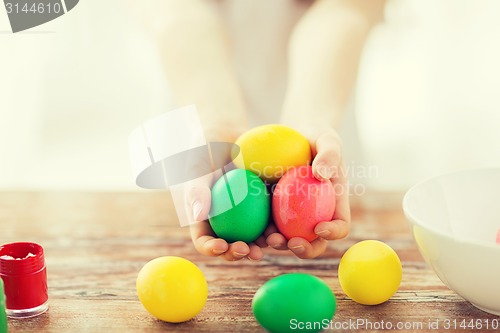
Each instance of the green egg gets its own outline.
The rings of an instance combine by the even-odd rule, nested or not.
[[[242,169],[234,169],[223,175],[214,185],[212,189],[212,198],[211,209],[209,213],[209,221],[212,228],[217,236],[231,243],[237,241],[251,242],[258,238],[263,232],[267,226],[270,214],[270,196],[264,183],[259,177],[250,171]]]
[[[252,309],[255,317],[259,323],[268,331],[272,333],[301,332],[318,332],[324,329],[331,327],[331,322],[336,310],[336,299],[334,294],[330,288],[324,281],[319,278],[309,274],[297,273],[280,275],[268,281],[257,291],[252,302]]]

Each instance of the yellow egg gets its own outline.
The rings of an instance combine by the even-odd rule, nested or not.
[[[399,258],[393,249],[384,243],[374,240],[367,240],[358,243],[349,248],[343,256],[339,264],[338,272],[338,276],[341,287],[348,296],[358,303],[366,305],[376,305],[384,302],[391,298],[398,289],[402,278],[402,267]]]
[[[309,142],[304,136],[297,131],[289,127],[282,125],[264,125],[252,129],[246,132],[239,137],[236,142],[240,149],[242,159],[235,159],[235,163],[238,168],[243,168],[251,171],[258,175],[261,179],[270,183],[275,183],[289,168],[299,166],[308,165],[311,161],[311,152]]]
[[[150,261],[142,268],[138,275],[136,283],[136,287],[139,299],[148,312],[158,319],[168,322],[176,323],[186,321],[192,318],[201,311],[206,302],[208,294],[208,289],[206,281],[202,272],[195,264],[183,258],[171,256],[165,256]]]

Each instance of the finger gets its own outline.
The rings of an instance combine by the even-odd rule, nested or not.
[[[273,233],[268,236],[266,240],[267,244],[273,248],[279,250],[287,250],[287,241],[285,237],[282,234],[278,233]]]
[[[328,240],[345,238],[350,230],[350,223],[349,188],[348,181],[342,157],[342,144],[340,139],[337,134],[333,132],[330,132],[317,138],[315,148],[317,154],[313,162],[313,173],[319,179],[327,179],[326,177],[332,178],[336,199],[336,207],[332,219],[334,221],[319,223],[315,229],[315,233],[322,238]],[[334,169],[329,169],[331,167]]]
[[[196,250],[203,255],[216,256],[223,254],[228,250],[229,246],[225,240],[216,237],[216,236],[207,220],[211,202],[211,195],[208,186],[200,185],[192,188],[188,193],[187,201],[192,208],[193,216],[192,216],[194,223],[190,224],[190,234]]]
[[[225,240],[208,235],[204,235],[197,238],[193,238],[194,245],[196,250],[200,253],[204,255],[212,256],[216,256],[220,255],[224,253],[228,250],[229,246]]]
[[[229,246],[225,240],[217,238],[210,225],[208,221],[200,221],[190,225],[190,234],[196,250],[200,253],[206,255],[213,256],[222,254],[228,250]]]
[[[277,228],[274,223],[270,223],[266,228],[263,234],[266,238],[270,235],[274,233],[279,233],[278,229]]]
[[[334,130],[321,135],[316,139],[313,151],[316,155],[313,162],[313,173],[317,179],[323,180],[326,179],[332,179],[336,195],[336,208],[333,216],[333,220],[340,220],[346,222],[340,227],[339,234],[348,233],[351,220],[349,202],[349,186],[342,156],[342,143],[340,138]]]
[[[188,196],[187,201],[191,208],[192,212],[193,221],[203,221],[208,219],[208,214],[210,210],[211,202],[211,193],[209,187],[201,184],[191,188],[187,195]]]
[[[287,245],[290,250],[298,257],[302,259],[309,259],[314,258],[324,253],[327,245],[327,240],[322,238],[318,238],[314,240],[310,243],[303,238],[299,237],[294,237],[289,240]]]
[[[228,251],[225,252],[221,257],[228,261],[234,261],[239,260],[245,257],[250,253],[250,250],[249,245],[241,241],[237,241],[237,242],[230,244],[229,247]]]
[[[318,180],[325,180],[335,178],[342,160],[342,143],[337,133],[333,131],[320,135],[313,146],[314,147],[313,152],[315,156],[312,164],[313,174]]]
[[[269,246],[268,245],[266,241],[266,237],[264,235],[260,235],[254,242],[255,244],[261,248],[265,248]]]
[[[326,222],[321,222],[316,225],[314,231],[318,236],[327,240],[335,240],[345,238],[349,233],[350,229],[350,225],[348,222],[341,220],[336,220],[332,221]]]
[[[262,250],[258,245],[254,244],[249,244],[250,251],[248,255],[247,254],[248,259],[252,260],[253,261],[257,261],[262,259],[264,255]]]
[[[274,224],[275,223],[270,223],[264,232],[263,236],[264,234],[266,244],[277,250],[286,250],[288,249],[286,245],[287,241],[285,237],[282,235]]]
[[[349,184],[345,170],[344,163],[342,159],[342,142],[336,133],[328,133],[319,137],[316,141],[316,146],[317,154],[313,162],[313,173],[316,166],[316,173],[321,179],[321,174],[326,172],[326,176],[331,176],[335,192],[336,205],[332,220],[338,221],[335,226],[321,226],[319,231],[323,233],[318,235],[326,239],[338,239],[346,237],[349,233],[351,220],[351,212],[349,204]],[[334,168],[330,174],[331,170],[327,168],[327,172],[323,170],[324,165],[329,165]]]

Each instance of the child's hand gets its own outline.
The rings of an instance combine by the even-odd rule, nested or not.
[[[350,215],[348,187],[348,182],[343,163],[342,154],[342,143],[337,133],[332,129],[327,129],[319,135],[308,135],[311,145],[312,151],[314,158],[312,166],[314,176],[320,180],[331,179],[334,185],[336,193],[336,207],[332,221],[325,221],[317,224],[314,231],[319,237],[313,241],[309,242],[301,237],[294,237],[287,241],[285,237],[280,233],[274,225],[269,225],[264,234],[267,244],[272,247],[279,250],[285,250],[289,249],[298,257],[304,259],[314,258],[324,253],[328,240],[332,240],[344,238],[348,235],[350,228]]]
[[[248,244],[242,241],[239,241],[229,244],[223,239],[217,237],[213,231],[208,220],[208,214],[211,204],[211,193],[208,184],[200,184],[191,189],[188,201],[192,208],[194,220],[198,221],[190,226],[191,235],[195,248],[199,253],[210,256],[219,256],[229,261],[233,261],[242,259],[246,257],[252,260],[259,260],[263,257],[263,253],[260,247],[253,243]]]
[[[191,237],[196,250],[203,255],[214,256],[219,256],[228,261],[233,261],[248,258],[252,260],[260,260],[263,256],[262,248],[253,243],[248,244],[242,241],[238,241],[230,244],[223,239],[217,237],[213,231],[208,220],[208,215],[211,205],[211,188],[215,180],[208,177],[193,184],[187,195],[188,196],[186,201],[189,206],[189,210],[192,212],[193,222],[190,226]],[[238,129],[230,135],[226,136],[229,130],[211,130],[207,136],[210,141],[235,142],[234,141],[244,129]],[[259,239],[261,245],[267,246],[264,239]],[[221,135],[218,133],[226,133],[226,135]],[[234,130],[237,126],[232,126]]]

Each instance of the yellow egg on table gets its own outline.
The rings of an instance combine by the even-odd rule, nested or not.
[[[366,240],[355,244],[346,251],[339,263],[338,274],[339,281],[342,288],[348,297],[361,304],[368,305],[375,305],[383,303],[393,296],[398,289],[402,278],[402,268],[400,260],[395,251],[385,243],[374,240]]]
[[[235,143],[239,146],[242,159],[235,159],[235,163],[238,168],[246,169],[251,171],[258,175],[261,179],[270,183],[275,183],[288,169],[299,166],[308,165],[311,161],[311,152],[309,142],[304,136],[297,131],[289,127],[282,125],[264,125],[252,129],[242,134]]]
[[[168,322],[175,323],[187,321],[192,318],[201,311],[206,302],[208,294],[208,286],[202,271],[193,263],[183,258],[171,256],[155,258],[142,267],[138,275],[136,283],[136,287],[139,299],[148,312],[158,319]]]

